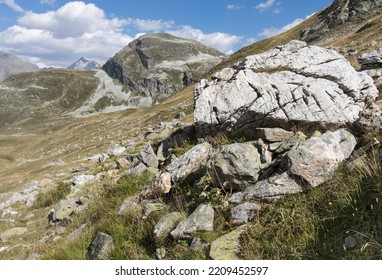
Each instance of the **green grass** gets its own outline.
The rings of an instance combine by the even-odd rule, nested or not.
[[[242,257],[246,259],[382,259],[382,253],[382,165],[376,153],[366,160],[364,164],[354,168],[344,167],[337,171],[334,177],[329,183],[301,194],[287,197],[274,204],[270,204],[261,212],[258,221],[252,225],[250,230],[244,237],[242,241]],[[356,233],[358,240],[357,248],[345,250],[343,245],[346,237]]]
[[[71,185],[69,184],[61,183],[56,187],[47,191],[48,192],[43,192],[38,195],[35,202],[33,206],[35,209],[39,208],[43,208],[52,206],[58,202],[62,199],[63,199],[69,194],[71,189]]]

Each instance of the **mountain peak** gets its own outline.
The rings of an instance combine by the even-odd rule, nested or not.
[[[100,68],[101,66],[100,64],[94,61],[87,60],[86,58],[82,57],[80,57],[77,61],[68,67],[68,69],[79,70],[92,70]]]

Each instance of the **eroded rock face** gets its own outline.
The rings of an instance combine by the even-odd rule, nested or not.
[[[324,127],[333,125],[340,126],[356,122],[365,106],[365,100],[375,100],[379,92],[370,77],[364,73],[358,73],[344,57],[331,50],[315,46],[310,46],[303,42],[294,40],[287,44],[258,55],[250,56],[240,63],[231,68],[224,69],[216,74],[211,82],[203,80],[196,86],[194,119],[198,136],[203,137],[222,131],[230,135],[239,135],[252,136],[254,129],[261,127],[280,127],[288,129],[295,125],[316,126]]]
[[[359,57],[358,58],[358,62],[361,64],[362,70],[380,68],[382,68],[382,48],[366,53],[365,53]]]

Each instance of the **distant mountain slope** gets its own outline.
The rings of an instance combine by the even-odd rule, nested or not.
[[[130,91],[144,98],[148,97],[154,102],[175,93],[196,81],[212,67],[221,62],[223,54],[217,50],[208,47],[198,42],[173,36],[165,33],[151,34],[143,36],[132,42],[107,61],[103,68],[108,75],[126,85]]]
[[[0,82],[1,82],[9,76],[13,74],[24,72],[36,71],[40,69],[37,66],[27,62],[19,58],[14,55],[0,51]]]
[[[100,64],[94,61],[87,60],[86,58],[82,57],[81,58],[68,67],[68,69],[77,70],[94,70],[100,68],[101,66]]]
[[[65,113],[78,109],[96,89],[99,82],[93,71],[81,71],[61,69],[56,70],[52,70],[17,74],[11,76],[0,85],[0,128],[7,128],[14,124],[23,123],[32,123],[39,124],[50,119],[60,116]]]

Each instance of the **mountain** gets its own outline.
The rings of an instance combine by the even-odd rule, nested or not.
[[[149,103],[154,103],[177,92],[183,88],[193,83],[214,66],[222,61],[224,54],[215,49],[210,48],[198,42],[173,36],[169,34],[160,33],[158,34],[151,34],[143,36],[133,41],[106,62],[102,69],[111,77],[118,80],[137,96],[138,99],[145,98],[149,100]]]
[[[13,74],[24,72],[37,71],[40,69],[37,66],[23,60],[14,55],[0,51],[0,82],[1,82],[9,76]]]
[[[94,61],[90,61],[83,57],[82,57],[74,63],[68,67],[68,69],[77,70],[91,70],[98,69],[102,66],[100,64]]]

